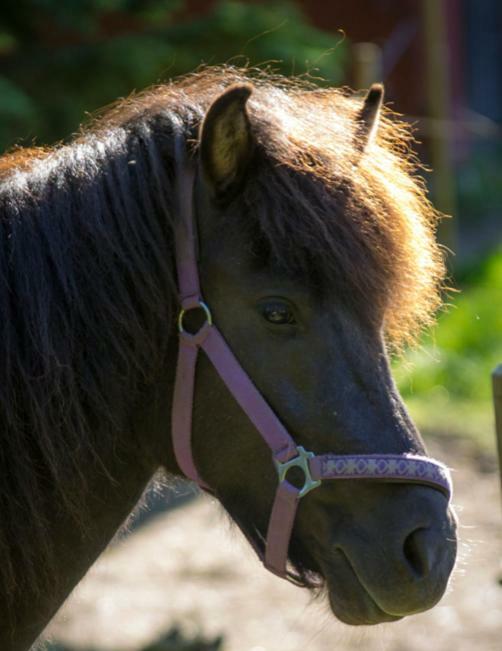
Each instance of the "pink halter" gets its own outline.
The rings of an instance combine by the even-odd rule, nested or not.
[[[299,500],[327,479],[352,479],[357,478],[425,484],[441,491],[450,499],[452,488],[449,470],[442,463],[423,456],[403,454],[316,455],[297,445],[241,366],[218,329],[213,323],[211,312],[201,295],[195,246],[193,200],[195,174],[193,168],[180,165],[177,174],[179,211],[175,235],[177,273],[181,308],[178,318],[179,346],[172,414],[172,433],[174,450],[178,465],[184,474],[206,490],[212,491],[198,474],[192,454],[191,435],[196,365],[199,349],[203,350],[230,391],[270,449],[278,475],[278,485],[269,521],[264,551],[246,534],[266,568],[285,579],[294,577],[287,570],[288,548]],[[194,335],[184,329],[185,314],[192,309],[202,309],[206,317],[205,323]],[[304,474],[304,485],[299,489],[287,481],[288,469],[299,466]]]

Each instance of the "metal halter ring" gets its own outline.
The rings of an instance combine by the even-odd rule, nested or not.
[[[321,485],[321,480],[314,480],[312,477],[309,465],[309,460],[315,457],[315,453],[307,451],[301,446],[297,446],[297,451],[298,455],[286,462],[281,462],[274,458],[274,460],[277,470],[280,483],[285,480],[288,471],[294,467],[298,467],[303,471],[305,479],[303,487],[299,491],[298,495],[299,499],[315,488]]]
[[[183,333],[187,332],[183,326],[183,321],[184,317],[189,311],[200,308],[204,311],[207,325],[212,326],[213,323],[211,311],[210,310],[206,303],[201,300],[199,300],[197,305],[186,309],[184,308],[181,309],[178,316],[177,323],[178,332]],[[193,334],[192,332],[187,334]]]

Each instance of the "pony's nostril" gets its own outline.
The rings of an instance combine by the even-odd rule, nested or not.
[[[404,556],[408,564],[418,579],[428,575],[434,561],[434,554],[428,543],[427,529],[423,528],[417,528],[408,535],[404,541],[403,550]]]

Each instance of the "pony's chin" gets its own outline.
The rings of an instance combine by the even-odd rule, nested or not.
[[[377,601],[359,579],[348,560],[343,558],[342,568],[338,567],[338,572],[329,571],[335,568],[322,567],[321,572],[324,588],[323,592],[327,595],[332,613],[340,622],[353,626],[367,626],[398,621],[403,618],[405,614],[388,613],[379,605]]]
[[[357,626],[366,626],[399,621],[404,616],[398,616],[387,613],[379,607],[369,594],[361,587],[361,592],[358,599],[352,600],[350,604],[346,602],[343,603],[337,599],[336,594],[330,590],[328,594],[330,607],[335,617],[342,622],[348,625]]]
[[[303,565],[301,571],[298,564],[293,565],[301,578],[298,582],[298,585],[311,590],[316,597],[323,597],[327,596],[331,610],[334,616],[344,624],[355,626],[366,626],[392,622],[402,619],[405,615],[390,614],[383,610],[359,580],[355,573],[351,571],[349,576],[345,576],[343,580],[351,584],[348,593],[343,595],[336,589],[340,578],[336,579],[330,575],[329,571],[325,572],[319,569],[307,569]],[[345,582],[345,590],[349,586]]]

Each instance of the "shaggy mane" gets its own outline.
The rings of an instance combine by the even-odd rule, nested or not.
[[[51,485],[51,500],[72,514],[77,525],[85,530],[86,463],[99,464],[103,446],[114,447],[141,388],[154,382],[165,359],[168,327],[172,323],[175,297],[172,226],[173,134],[181,131],[190,150],[196,149],[198,128],[209,105],[228,85],[251,81],[255,88],[248,105],[262,164],[240,198],[259,246],[266,245],[270,265],[280,260],[289,272],[301,276],[325,295],[330,288],[349,300],[351,296],[383,319],[388,341],[397,346],[413,338],[438,307],[443,264],[434,236],[437,215],[429,202],[411,152],[409,131],[386,110],[376,137],[361,156],[356,143],[356,116],[362,101],[345,90],[320,89],[304,81],[294,81],[259,71],[219,67],[208,68],[119,102],[107,109],[69,143],[52,149],[17,150],[0,158],[0,507],[3,519],[0,528],[0,589],[11,594],[51,579],[52,555],[48,529],[47,485]]]

